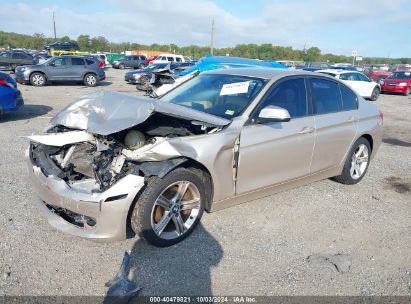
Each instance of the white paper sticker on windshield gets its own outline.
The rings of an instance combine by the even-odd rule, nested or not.
[[[223,85],[222,90],[221,88],[220,96],[228,95],[237,94],[247,93],[248,91],[249,86],[250,82],[248,81],[244,82],[242,82],[227,84]]]
[[[228,115],[232,116],[235,112],[232,110],[227,110],[226,109],[225,114]]]
[[[411,74],[410,72],[406,72],[404,73],[406,76],[410,76]]]

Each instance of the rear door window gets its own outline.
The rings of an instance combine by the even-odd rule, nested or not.
[[[310,78],[310,86],[314,111],[315,114],[324,114],[338,112],[342,110],[342,103],[339,85],[335,82],[328,80],[317,78]]]
[[[167,57],[167,61],[171,61],[169,62],[174,61],[174,58],[172,57]]]
[[[12,56],[13,59],[25,59],[29,57],[24,56],[26,55],[22,53],[13,53]]]

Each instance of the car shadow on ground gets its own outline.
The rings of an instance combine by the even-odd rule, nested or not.
[[[49,106],[44,105],[26,104],[20,109],[16,111],[10,112],[8,112],[0,116],[0,123],[15,121],[32,119],[46,114],[53,110],[53,108]]]
[[[181,242],[173,246],[164,248],[154,247],[141,238],[134,244],[131,253],[131,259],[132,281],[142,288],[139,294],[146,296],[153,295],[157,296],[162,295],[167,296],[190,295],[212,295],[211,276],[212,268],[218,264],[223,256],[223,250],[218,241],[214,239],[200,223],[190,236]]]

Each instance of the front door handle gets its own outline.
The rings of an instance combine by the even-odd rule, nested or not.
[[[356,120],[356,118],[352,116],[353,117],[351,117],[346,121],[351,122],[355,122]]]
[[[298,133],[301,134],[306,134],[313,133],[315,129],[312,127],[305,127]]]

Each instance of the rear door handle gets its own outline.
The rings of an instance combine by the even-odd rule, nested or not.
[[[346,121],[351,122],[355,122],[356,120],[356,118],[352,116],[353,117],[351,117]]]
[[[313,133],[315,129],[312,127],[305,127],[298,133],[301,134],[306,134]]]

